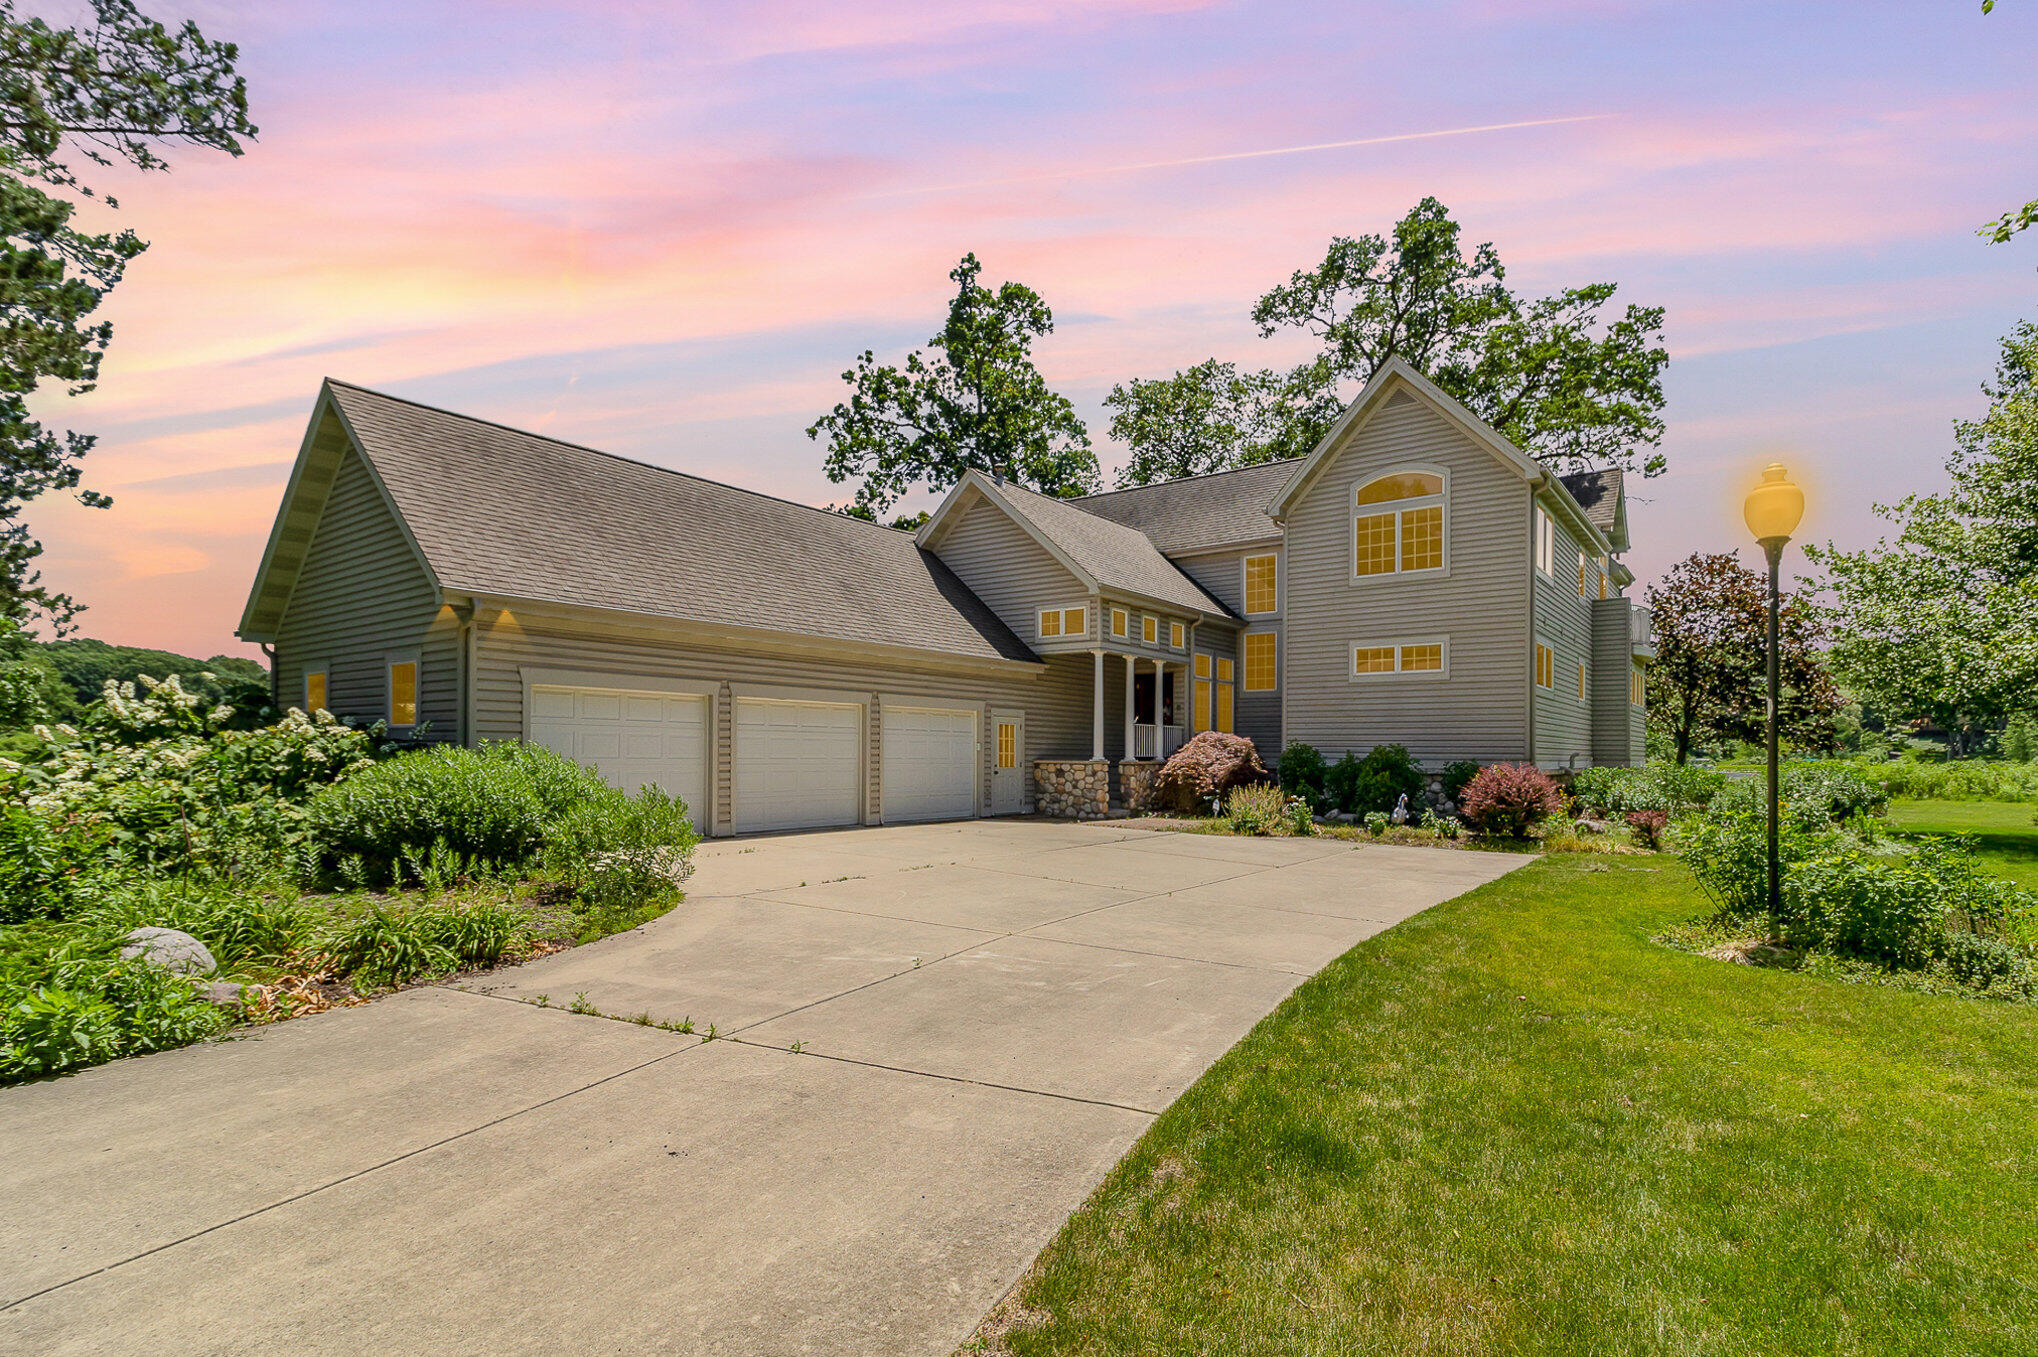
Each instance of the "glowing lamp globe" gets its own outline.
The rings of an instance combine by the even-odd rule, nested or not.
[[[1749,493],[1744,504],[1745,521],[1758,542],[1788,539],[1797,527],[1802,517],[1805,502],[1802,490],[1789,480],[1783,464],[1773,463],[1764,469],[1762,483]]]

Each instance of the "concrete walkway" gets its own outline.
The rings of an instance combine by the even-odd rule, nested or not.
[[[38,1353],[265,1350],[948,1354],[1158,1113],[1306,976],[1366,936],[1520,865],[1510,856],[1300,840],[1243,840],[1092,826],[981,820],[707,844],[685,905],[648,927],[456,988],[430,988],[269,1028],[253,1038],[167,1052],[0,1094],[0,1350]],[[578,996],[605,1014],[717,1026],[717,1041],[562,1010]]]

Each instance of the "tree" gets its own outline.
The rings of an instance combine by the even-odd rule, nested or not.
[[[1685,763],[1695,747],[1724,740],[1756,740],[1764,737],[1766,708],[1767,580],[1744,567],[1734,555],[1694,553],[1647,590],[1657,643],[1657,659],[1647,668],[1649,723],[1668,736],[1676,763]],[[1783,594],[1779,616],[1779,657],[1783,693],[1778,712],[1781,738],[1802,747],[1828,748],[1835,738],[1834,716],[1843,704],[1821,657],[1824,629],[1812,600],[1800,594]]]
[[[2038,222],[2038,199],[2034,199],[2019,209],[2013,209],[1994,222],[1986,223],[1977,233],[1994,243],[2008,243],[2013,236]],[[1995,0],[1983,0],[1981,8],[1985,16],[1993,11]]]
[[[973,468],[1058,496],[1071,496],[1099,489],[1097,462],[1086,430],[1069,402],[1049,388],[1032,361],[1032,341],[1053,331],[1052,313],[1040,296],[1019,282],[1005,282],[994,293],[978,284],[980,264],[972,252],[948,275],[958,288],[943,330],[927,342],[931,354],[910,353],[903,368],[877,364],[868,349],[843,376],[854,393],[806,430],[810,440],[828,434],[827,475],[836,483],[861,478],[854,504],[875,519],[916,485],[943,492]]]
[[[234,45],[212,42],[190,21],[174,32],[138,12],[131,0],[94,0],[91,26],[59,29],[38,18],[18,19],[11,0],[0,0],[0,359],[0,616],[19,619],[41,612],[65,630],[80,605],[42,585],[32,565],[42,550],[20,517],[27,503],[48,492],[78,488],[81,460],[96,442],[91,435],[51,429],[30,414],[27,399],[47,379],[74,396],[92,390],[113,331],[109,323],[88,320],[146,244],[129,231],[90,233],[72,223],[76,203],[52,197],[38,184],[87,198],[95,196],[62,158],[67,147],[99,167],[121,162],[146,172],[169,168],[156,148],[174,142],[241,153],[240,138],[254,136]],[[87,506],[106,507],[108,498],[89,489],[78,494]]]
[[[1587,466],[1622,466],[1652,477],[1664,469],[1661,377],[1669,356],[1662,342],[1663,309],[1629,306],[1617,315],[1609,310],[1617,285],[1597,282],[1534,300],[1509,290],[1504,267],[1490,242],[1465,253],[1459,226],[1436,198],[1425,198],[1384,236],[1335,237],[1321,263],[1262,295],[1251,314],[1263,338],[1298,328],[1320,341],[1318,356],[1285,375],[1268,370],[1242,378],[1214,359],[1165,381],[1170,390],[1144,393],[1139,382],[1116,388],[1107,404],[1148,412],[1120,433],[1132,446],[1135,480],[1149,465],[1169,469],[1183,462],[1179,449],[1238,466],[1258,457],[1306,453],[1334,420],[1336,411],[1392,356],[1403,357],[1523,449],[1564,471]],[[1239,410],[1286,423],[1278,434],[1241,435]],[[1245,390],[1234,397],[1217,377],[1226,373]]]
[[[1955,422],[1955,447],[1945,464],[1954,484],[1946,494],[1912,496],[1875,509],[1898,533],[1862,551],[1844,552],[1830,544],[1807,551],[1824,569],[1835,666],[1850,685],[1896,716],[1928,718],[1947,732],[1955,756],[1970,746],[1972,734],[2016,713],[2038,710],[2038,380],[2038,329],[2026,322],[2005,339],[1993,382],[1982,386],[1991,403],[1982,420]]]
[[[1132,448],[1133,458],[1119,473],[1118,485],[1125,488],[1305,455],[1335,421],[1341,408],[1320,365],[1304,365],[1286,376],[1270,371],[1240,373],[1236,365],[1212,359],[1163,379],[1135,380],[1115,387],[1104,403],[1114,411],[1110,436]]]

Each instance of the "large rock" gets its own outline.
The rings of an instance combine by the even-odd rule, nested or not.
[[[216,962],[203,943],[188,933],[162,927],[142,927],[129,932],[121,951],[122,958],[139,957],[172,973],[186,975],[210,975],[217,970]]]

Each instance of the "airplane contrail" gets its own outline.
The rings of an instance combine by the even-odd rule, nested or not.
[[[1599,120],[1610,115],[1594,114],[1481,125],[1174,159],[1131,163],[1087,169],[1077,169],[898,190],[860,196],[872,198],[914,196],[1020,184],[1291,155],[1383,144],[1441,138]]]

